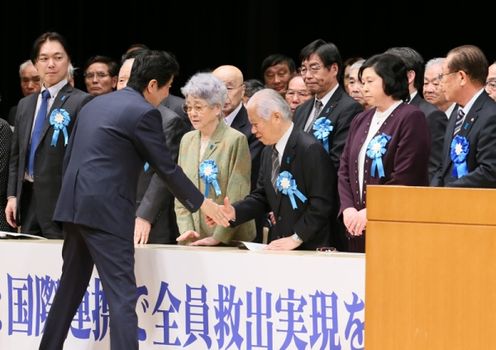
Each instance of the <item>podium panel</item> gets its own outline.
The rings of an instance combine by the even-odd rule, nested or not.
[[[494,210],[495,190],[425,188],[386,186],[369,186],[367,190],[368,219],[366,249],[366,273],[365,346],[366,350],[469,349],[494,349],[494,332],[496,325],[496,217]]]

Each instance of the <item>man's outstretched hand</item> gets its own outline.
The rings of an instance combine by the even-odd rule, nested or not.
[[[229,227],[229,218],[225,214],[221,207],[212,201],[211,199],[205,198],[203,203],[201,206],[202,211],[205,215],[207,219],[207,223],[212,226],[215,224],[221,225],[225,227]]]
[[[219,207],[224,216],[225,217],[229,220],[235,220],[235,210],[233,206],[231,204],[227,195],[224,199],[224,204],[220,206]],[[206,223],[210,226],[214,226],[216,223],[213,219],[207,215],[206,218]]]

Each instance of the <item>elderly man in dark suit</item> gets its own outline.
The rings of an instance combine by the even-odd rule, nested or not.
[[[52,221],[55,205],[61,184],[63,157],[81,106],[91,97],[87,94],[72,87],[66,79],[70,60],[65,40],[59,33],[47,32],[37,38],[33,47],[32,58],[43,82],[42,91],[38,94],[32,94],[20,100],[17,110],[14,135],[12,140],[8,188],[7,192],[8,200],[5,212],[8,223],[13,227],[21,226],[22,232],[52,238],[62,238],[62,232],[59,226]]]
[[[467,45],[452,49],[448,54],[443,64],[443,72],[440,77],[443,91],[448,100],[456,102],[459,106],[457,116],[450,119],[446,131],[442,156],[443,160],[440,168],[431,182],[432,186],[447,187],[473,187],[496,188],[496,103],[490,97],[484,89],[488,68],[488,63],[484,54],[477,46]]]
[[[336,174],[331,161],[320,142],[295,127],[292,122],[290,107],[278,93],[270,89],[264,89],[253,95],[247,106],[248,114],[254,133],[261,142],[271,147],[265,147],[262,156],[260,173],[256,189],[244,199],[231,205],[227,199],[224,206],[225,214],[232,220],[230,225],[239,225],[265,212],[274,211],[275,223],[270,232],[268,249],[281,250],[304,249],[311,250],[329,245],[329,217],[336,207],[335,197]]]
[[[134,255],[133,234],[136,188],[140,170],[146,160],[166,182],[173,193],[189,210],[195,211],[200,208],[213,220],[227,227],[228,222],[217,205],[203,196],[173,161],[168,153],[162,129],[160,113],[156,108],[168,93],[172,80],[178,69],[178,64],[171,55],[160,51],[149,51],[135,58],[128,86],[124,89],[97,97],[83,108],[75,128],[65,161],[65,172],[53,220],[62,222],[65,236],[63,251],[64,263],[60,283],[46,322],[40,349],[61,349],[74,315],[86,290],[94,265],[98,271],[110,307],[111,349],[138,350],[136,303],[136,284],[134,272]],[[146,242],[147,236],[138,238],[138,242]]]

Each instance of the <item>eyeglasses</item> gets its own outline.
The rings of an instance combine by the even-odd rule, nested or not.
[[[92,79],[96,76],[98,79],[102,79],[110,75],[109,73],[99,72],[85,72],[84,75],[85,79]]]
[[[193,112],[193,111],[198,114],[200,114],[204,112],[209,106],[207,105],[195,105],[193,106],[185,104],[183,106],[184,113],[185,112],[189,114]]]
[[[454,71],[456,72],[442,73],[437,76],[437,78],[441,81],[442,81],[444,77],[454,74],[458,73],[458,71]]]
[[[292,98],[296,96],[300,97],[301,98],[305,98],[310,96],[311,95],[309,92],[305,91],[291,90],[287,90],[286,95],[286,97],[288,97]]]
[[[487,86],[485,87],[493,90],[496,90],[496,79],[492,79],[487,81],[485,86]]]
[[[299,69],[299,72],[302,76],[309,72],[312,74],[318,73],[322,68],[323,67],[319,64],[315,63],[308,66],[309,67],[303,66],[302,65]]]

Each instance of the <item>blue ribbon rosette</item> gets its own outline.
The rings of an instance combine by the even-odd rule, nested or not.
[[[453,139],[451,143],[450,150],[450,157],[454,164],[452,174],[456,178],[460,178],[468,174],[468,168],[466,158],[469,152],[470,148],[469,142],[465,136],[456,135]]]
[[[317,119],[313,125],[313,130],[314,130],[313,134],[323,145],[326,151],[329,153],[329,136],[331,132],[333,129],[333,127],[330,120],[325,117],[321,117]]]
[[[64,136],[64,146],[67,146],[69,137],[68,133],[67,128],[71,120],[69,113],[65,109],[61,108],[56,108],[51,112],[49,119],[50,125],[54,127],[54,131],[51,142],[51,146],[56,146],[61,129]]]
[[[199,172],[201,178],[205,183],[205,192],[204,195],[208,198],[210,185],[212,185],[214,189],[217,196],[221,196],[221,192],[219,184],[217,180],[218,168],[217,163],[213,160],[205,160],[200,163]]]
[[[296,201],[294,197],[298,197],[304,204],[307,199],[298,189],[295,181],[291,173],[287,171],[282,171],[279,175],[276,181],[276,187],[279,192],[288,196],[290,200],[293,210],[298,208],[297,207]]]
[[[387,144],[391,138],[391,136],[384,133],[382,133],[374,137],[370,142],[367,147],[366,156],[372,159],[371,172],[371,176],[375,177],[375,172],[377,168],[379,178],[385,177],[384,169],[382,161],[382,157],[385,153]]]

